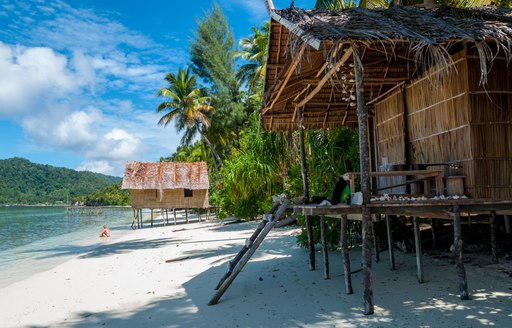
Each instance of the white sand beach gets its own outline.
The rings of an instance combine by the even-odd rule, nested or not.
[[[331,280],[323,280],[321,268],[321,253],[317,252],[317,271],[308,271],[308,252],[297,246],[295,237],[299,232],[298,228],[280,228],[272,231],[216,306],[206,305],[214,293],[214,288],[224,272],[226,262],[237,253],[256,226],[256,222],[226,225],[212,221],[173,226],[146,228],[129,232],[126,236],[79,255],[47,271],[39,273],[0,289],[0,327],[86,327],[97,326],[120,327],[480,327],[488,326],[512,327],[512,278],[503,265],[485,265],[470,258],[466,266],[471,300],[461,301],[457,294],[457,279],[454,266],[448,258],[437,259],[426,257],[424,261],[426,283],[419,284],[416,279],[415,259],[413,254],[396,253],[397,271],[390,270],[386,252],[381,252],[381,261],[373,265],[376,314],[369,316],[362,315],[362,272],[353,274],[354,295],[344,294],[341,255],[338,251],[330,254]],[[360,251],[356,248],[351,251],[352,269],[360,268]]]

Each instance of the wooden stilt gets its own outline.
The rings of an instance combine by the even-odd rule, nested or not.
[[[416,259],[417,265],[417,276],[419,284],[424,282],[423,262],[422,255],[421,238],[420,234],[419,221],[418,217],[413,217],[414,232],[415,244]]]
[[[173,208],[174,223],[175,226],[177,223],[176,210],[177,209]]]
[[[511,234],[512,232],[511,216],[510,215],[506,215],[504,216],[505,230],[506,234]]]
[[[289,200],[285,198],[281,200],[281,204],[275,214],[270,216],[270,220],[265,225],[254,241],[255,242],[248,245],[249,249],[241,258],[239,262],[235,266],[232,272],[227,279],[223,282],[209,302],[208,305],[212,305],[217,304],[219,300],[232,283],[236,277],[241,271],[267,235],[288,208]]]
[[[463,244],[461,234],[461,222],[459,206],[454,206],[453,210],[454,218],[453,226],[454,228],[454,242],[451,248],[456,266],[457,273],[459,280],[459,285],[460,297],[463,301],[469,299],[469,295],[466,274],[463,258],[462,249]]]
[[[352,284],[351,279],[351,275],[350,258],[347,238],[348,240],[348,218],[346,214],[343,214],[341,218],[341,234],[340,238],[343,257],[345,288],[346,294],[352,294],[353,292]]]
[[[380,256],[379,252],[377,239],[375,231],[375,222],[372,222],[371,229],[372,227],[373,243],[373,248],[375,251],[375,258],[377,264],[380,260]]]
[[[149,210],[151,211],[151,217],[150,226],[153,227],[153,209]]]
[[[188,208],[185,209],[186,219],[186,223],[188,224],[189,223],[188,212]]]
[[[309,252],[309,269],[312,271],[316,270],[315,269],[315,243],[313,235],[312,220],[311,216],[306,216],[305,218],[306,222],[306,226],[308,242]]]
[[[438,223],[436,219],[431,219],[431,225],[432,243],[432,247],[433,249],[437,249],[437,225]]]
[[[168,210],[166,207],[165,212],[166,222],[167,226],[169,223]]]
[[[388,244],[388,249],[390,261],[391,269],[394,270],[396,269],[395,265],[394,248],[393,242],[392,233],[391,223],[388,215],[385,216],[387,234]]]
[[[140,224],[141,228],[143,228],[143,212],[142,214],[143,210],[141,209],[139,210],[140,216],[139,214]]]
[[[492,257],[493,263],[497,264],[498,263],[497,250],[496,229],[496,215],[495,211],[491,211],[491,214],[489,218],[490,225],[491,239],[491,247]]]
[[[363,245],[362,249],[363,265],[364,293],[364,315],[374,314],[373,286],[371,252],[372,239],[371,214],[368,206],[369,202],[370,189],[369,180],[369,157],[368,129],[367,122],[368,116],[365,101],[363,65],[360,58],[358,46],[356,44],[352,44],[355,79],[355,91],[357,106],[360,157],[361,189],[363,201],[362,206],[362,227]]]
[[[202,221],[201,220],[201,217],[200,208],[197,209],[198,213],[198,222]]]
[[[323,264],[323,278],[325,279],[329,279],[329,267],[328,248],[326,239],[325,222],[325,217],[321,215],[320,220],[321,244],[322,244]]]

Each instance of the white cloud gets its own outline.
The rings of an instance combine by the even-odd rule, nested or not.
[[[48,2],[3,2],[1,6],[11,8],[7,17],[9,29],[0,32],[0,68],[0,120],[5,119],[20,123],[27,137],[32,143],[28,148],[46,152],[63,152],[76,155],[81,161],[79,169],[121,176],[126,160],[157,160],[161,156],[166,156],[176,149],[180,139],[171,125],[165,129],[156,125],[159,117],[154,111],[158,102],[154,93],[163,86],[165,73],[174,69],[173,65],[181,66],[186,63],[187,55],[182,45],[175,49],[166,48],[140,32],[131,30],[111,17],[116,14],[100,13],[91,9],[77,9],[59,0]]]
[[[100,160],[96,161],[85,161],[81,163],[79,167],[76,168],[76,170],[81,171],[88,171],[105,174],[108,175],[119,175],[117,170],[108,162],[104,160]]]
[[[78,81],[74,78],[74,74],[68,68],[68,62],[66,57],[56,53],[52,49],[43,47],[35,47],[31,48],[19,46],[10,46],[0,42],[0,87],[0,117],[15,114],[37,110],[41,110],[40,106],[42,98],[55,101],[75,92],[80,86]]]

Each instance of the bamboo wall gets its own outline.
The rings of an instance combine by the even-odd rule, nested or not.
[[[132,207],[137,208],[159,209],[164,208],[205,208],[209,207],[208,196],[208,190],[203,189],[197,190],[193,190],[193,197],[184,197],[184,189],[166,189],[162,190],[164,196],[160,198],[160,190],[156,189],[138,190],[130,189],[132,203]]]
[[[382,165],[382,158],[386,156],[390,164],[402,161],[406,163],[433,163],[442,162],[462,165],[462,169],[445,168],[445,176],[465,175],[465,194],[473,198],[512,199],[512,67],[507,67],[504,59],[499,58],[495,60],[488,76],[488,83],[485,89],[479,86],[480,76],[480,65],[476,56],[466,57],[465,51],[453,56],[454,65],[449,73],[440,76],[434,69],[426,76],[414,82],[405,89],[405,102],[401,102],[402,92],[395,93],[376,105],[377,148],[379,165]],[[405,115],[404,138],[400,137],[401,120]],[[432,167],[438,169],[444,167]]]
[[[493,63],[485,89],[479,86],[479,71],[475,69],[469,71],[469,97],[471,105],[469,116],[469,123],[471,127],[471,134],[473,159],[470,164],[469,170],[473,173],[467,191],[482,198],[512,199],[512,66],[508,65],[505,58],[497,57]],[[468,66],[478,68],[479,62],[475,54],[470,53],[468,57]]]
[[[394,164],[402,164],[406,163],[405,145],[405,138],[403,100],[403,90],[399,90],[376,105],[375,118],[377,149],[378,153],[376,157],[377,169],[380,171],[387,171],[389,167]],[[389,186],[398,185],[404,183],[405,177],[379,177],[377,180],[377,188],[383,188]],[[405,187],[395,187],[397,188],[385,189],[381,193],[398,194],[405,193]]]

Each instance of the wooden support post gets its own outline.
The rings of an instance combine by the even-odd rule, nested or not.
[[[142,209],[139,209],[139,214],[140,228],[143,228],[143,222]]]
[[[280,206],[276,212],[272,217],[272,221],[268,222],[259,234],[249,249],[242,257],[234,268],[232,273],[222,284],[207,305],[212,305],[217,304],[219,300],[246,264],[275,224],[281,217],[287,209],[289,204],[289,200],[285,198],[282,201]]]
[[[321,215],[320,220],[321,244],[322,244],[323,264],[323,278],[325,279],[329,279],[329,267],[328,248],[326,239],[325,222],[325,217]]]
[[[169,222],[168,213],[168,209],[166,207],[165,211],[166,223],[168,226]]]
[[[454,206],[453,210],[454,218],[453,226],[454,228],[454,242],[450,249],[453,253],[454,259],[456,266],[457,273],[459,280],[459,285],[460,297],[463,301],[469,299],[469,295],[467,281],[466,273],[464,265],[462,250],[462,245],[463,245],[461,233],[461,224],[460,211],[459,206]]]
[[[375,258],[377,264],[380,260],[380,256],[379,252],[377,239],[375,231],[375,221],[374,223],[372,219],[372,226],[371,224],[373,239],[373,248],[375,251]]]
[[[505,230],[506,234],[510,234],[509,235],[512,233],[511,222],[511,217],[510,215],[506,215],[504,216]]]
[[[189,223],[188,212],[188,208],[185,208],[186,220],[187,225]]]
[[[315,243],[313,235],[312,220],[311,216],[306,215],[305,219],[306,221],[306,226],[308,243],[309,251],[309,269],[312,271],[316,270],[315,269]]]
[[[201,217],[200,208],[197,209],[198,213],[198,222],[202,221],[201,220]]]
[[[153,227],[153,209],[149,210],[151,211],[150,214],[151,212],[151,217],[150,226]]]
[[[307,172],[307,168],[305,150],[304,140],[303,125],[303,121],[302,108],[298,107],[297,110],[298,126],[299,140],[300,154],[301,166],[301,170],[303,181],[303,195],[306,200],[306,204],[309,199],[309,188]]]
[[[437,249],[437,229],[438,221],[435,219],[431,219],[431,225],[432,243],[432,247],[433,249]]]
[[[345,288],[346,294],[352,294],[353,292],[351,277],[350,258],[347,238],[348,240],[348,218],[346,214],[343,214],[341,218],[341,246],[343,257]]]
[[[365,103],[364,80],[364,68],[360,58],[358,46],[352,43],[354,68],[355,76],[355,90],[357,106],[360,158],[361,182],[361,189],[363,201],[362,206],[362,229],[363,243],[362,247],[363,267],[364,291],[363,302],[364,300],[364,314],[369,315],[374,313],[373,287],[371,253],[372,237],[372,223],[370,211],[368,206],[369,202],[370,189],[369,180],[369,154],[367,110]]]
[[[390,220],[388,215],[385,216],[387,234],[388,244],[388,249],[391,267],[392,271],[396,269],[395,265],[394,248],[392,234],[392,230]]]
[[[496,215],[495,211],[491,211],[491,213],[489,219],[490,226],[491,240],[491,247],[492,257],[493,263],[497,264],[498,263],[497,250],[496,229]]]
[[[177,209],[173,208],[174,223],[175,226],[177,223],[176,210]]]
[[[419,284],[424,282],[423,261],[422,256],[421,237],[420,232],[419,221],[418,217],[413,217],[414,232],[415,246],[416,257],[417,267],[417,276]]]

